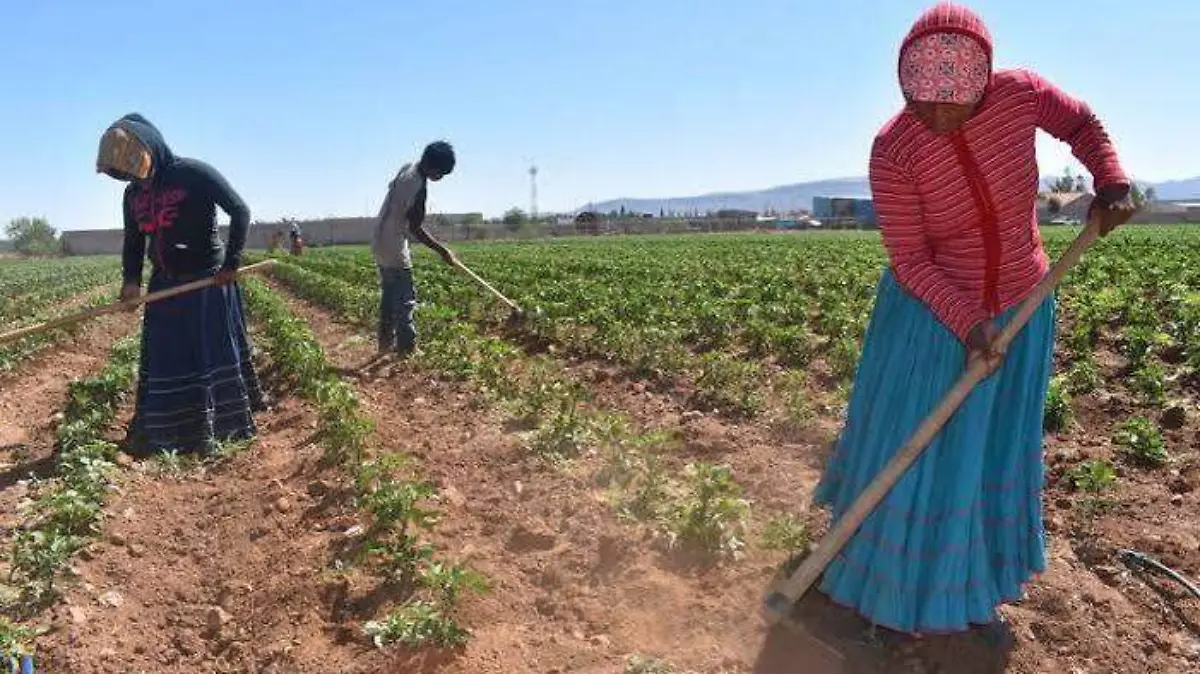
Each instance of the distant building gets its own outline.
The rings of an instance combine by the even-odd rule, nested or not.
[[[1200,201],[1177,201],[1163,203],[1164,208],[1177,215],[1174,221],[1179,222],[1200,222]]]
[[[813,216],[826,226],[835,227],[854,227],[877,228],[877,219],[873,200],[857,197],[815,196],[813,200]]]
[[[480,212],[472,212],[470,213],[444,213],[430,214],[431,218],[435,217],[447,225],[453,226],[460,225],[472,222],[480,223],[484,221],[484,215]]]
[[[600,233],[600,214],[593,211],[583,211],[576,215],[573,222],[577,233],[589,235],[596,235]]]
[[[1079,225],[1086,221],[1093,195],[1087,192],[1071,192],[1069,193],[1049,193],[1039,194],[1037,210],[1039,222],[1043,224],[1066,224]],[[1145,204],[1133,217],[1130,222],[1144,224],[1200,223],[1200,202],[1178,201],[1155,201]]]
[[[1164,201],[1160,204],[1156,202],[1146,210],[1157,216],[1157,222],[1200,222],[1200,201]]]
[[[306,245],[313,246],[360,244],[369,243],[376,223],[376,217],[348,217],[297,221],[303,231]],[[122,250],[124,236],[122,228],[102,230],[76,230],[64,231],[61,237],[64,253],[70,255],[120,254]],[[441,237],[450,238],[454,231],[468,229],[467,222],[482,220],[482,213],[429,213],[425,221],[427,226],[445,229],[436,233]],[[252,249],[266,249],[271,235],[277,231],[287,232],[289,222],[252,222],[247,231],[246,247]],[[228,225],[220,225],[219,232],[222,240],[228,241]],[[469,232],[463,232],[463,238],[469,237]]]
[[[1054,224],[1082,222],[1086,217],[1091,200],[1091,194],[1086,192],[1053,192],[1040,194],[1037,203],[1037,214],[1039,223],[1050,223]]]
[[[757,218],[759,214],[755,211],[740,209],[720,209],[714,214],[716,218],[723,219],[737,220],[740,219],[753,220]]]

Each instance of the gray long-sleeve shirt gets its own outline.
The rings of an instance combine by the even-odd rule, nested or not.
[[[419,174],[416,164],[410,163],[403,166],[389,185],[388,193],[381,207],[371,244],[372,251],[376,264],[382,267],[411,268],[411,254],[409,246],[409,233],[413,234],[426,243],[428,236],[421,226],[425,215],[426,179]]]

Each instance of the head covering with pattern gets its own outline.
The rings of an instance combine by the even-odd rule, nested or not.
[[[975,104],[982,98],[990,79],[990,58],[978,40],[968,35],[957,32],[932,32],[905,45],[901,58],[900,69],[901,89],[909,101],[938,103]]]

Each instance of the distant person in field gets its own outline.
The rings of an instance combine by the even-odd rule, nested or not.
[[[289,234],[290,240],[290,253],[293,255],[300,255],[303,251],[303,236],[302,231],[298,223],[293,221],[290,226],[290,230]]]
[[[1001,645],[1011,636],[995,608],[1021,596],[1023,584],[1046,568],[1041,500],[1043,477],[1043,407],[1051,371],[1056,309],[1053,296],[1043,303],[1004,355],[994,351],[994,339],[1050,268],[1035,218],[1039,176],[1035,155],[1035,131],[1040,128],[1068,144],[1094,177],[1096,194],[1089,208],[1104,234],[1131,218],[1130,185],[1110,138],[1090,107],[1028,70],[993,70],[993,42],[981,18],[963,6],[942,2],[921,15],[901,45],[898,61],[899,84],[907,105],[875,136],[868,173],[889,264],[879,284],[843,429],[816,493],[817,502],[828,505],[838,520],[897,450],[954,385],[971,359],[983,359],[995,371],[979,385],[825,572],[818,588],[834,602],[854,609],[874,625],[909,634],[956,632],[975,628]]]
[[[135,413],[128,430],[126,451],[142,456],[167,450],[213,452],[221,442],[251,439],[257,433],[252,413],[262,408],[262,398],[244,323],[242,301],[236,279],[250,219],[247,206],[218,170],[201,161],[174,155],[155,126],[139,114],[127,114],[110,126],[101,137],[95,169],[127,184],[123,200],[124,229],[122,301],[140,296],[144,257],[152,262],[148,291],[157,292],[200,279],[215,278],[218,284],[145,305]],[[223,245],[218,232],[215,209],[219,206],[230,218],[228,245]]]
[[[391,182],[380,212],[371,243],[374,259],[378,267],[382,290],[379,312],[378,333],[378,349],[381,354],[394,351],[406,356],[415,349],[416,333],[413,318],[416,300],[409,243],[410,236],[430,247],[452,266],[459,264],[455,255],[424,228],[428,182],[440,180],[454,171],[456,159],[453,147],[444,140],[427,145],[418,163],[406,163]]]
[[[277,228],[268,236],[268,253],[273,255],[279,247],[283,238],[283,232]]]

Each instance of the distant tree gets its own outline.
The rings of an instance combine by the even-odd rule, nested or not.
[[[1075,188],[1074,191],[1080,193],[1087,192],[1087,185],[1084,176],[1078,175],[1076,178]]]
[[[1048,185],[1051,192],[1056,193],[1067,193],[1075,191],[1076,182],[1076,178],[1068,166],[1064,171],[1064,175],[1051,180]]]
[[[471,213],[464,216],[463,224],[470,225],[475,225],[482,224],[484,221],[483,215],[480,213]]]
[[[505,212],[502,222],[508,230],[515,232],[520,229],[521,225],[526,222],[527,218],[526,213],[519,208],[514,207]]]
[[[1129,197],[1135,207],[1136,208],[1141,209],[1145,202],[1145,197],[1144,193],[1140,187],[1136,182],[1131,182]]]
[[[1144,190],[1135,182],[1131,184],[1129,198],[1135,207],[1139,210],[1155,201],[1156,197],[1156,190],[1152,187],[1146,187]]]
[[[1060,214],[1062,209],[1062,203],[1058,196],[1051,196],[1047,202],[1047,210],[1052,216],[1056,216]]]
[[[55,253],[61,251],[61,247],[56,230],[43,218],[20,217],[10,221],[5,230],[7,238],[11,241],[15,251],[26,255],[41,255]]]
[[[622,218],[626,217],[627,211],[626,213],[626,209],[624,205],[622,205],[619,210],[619,217]]]
[[[659,217],[662,218],[666,216],[666,212],[664,207],[660,206],[660,210]]]

